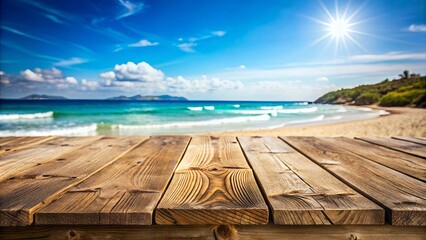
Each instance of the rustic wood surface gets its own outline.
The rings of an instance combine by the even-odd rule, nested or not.
[[[55,137],[26,137],[12,138],[12,137],[8,139],[7,138],[3,139],[0,143],[0,155],[7,152],[11,152],[14,151],[34,145],[41,143],[54,138]]]
[[[383,147],[371,144],[363,141],[341,137],[332,139],[336,145],[341,148],[363,157],[366,158],[393,169],[424,181],[426,181],[426,162],[424,159],[397,151]]]
[[[93,175],[66,193],[61,197],[36,213],[36,224],[103,224],[134,225],[151,225],[153,212],[188,144],[190,137],[181,136],[177,137],[157,136],[151,138],[135,148],[106,168]]]
[[[426,158],[426,148],[424,148],[424,145],[419,144],[407,141],[378,137],[358,137],[360,138],[356,138],[364,141],[382,146],[398,151],[406,153],[423,158]]]
[[[399,136],[393,136],[395,137],[391,137],[394,139],[406,141],[415,143],[417,144],[426,145],[426,138],[413,137]]]
[[[235,137],[218,137],[201,136],[193,137],[187,151],[177,169],[170,185],[156,210],[156,224],[266,224],[268,220],[268,209],[254,178],[253,173],[247,162]]]
[[[339,180],[276,137],[237,137],[257,177],[271,207],[274,224],[295,225],[362,224],[384,224],[384,210],[343,183]]]
[[[336,176],[344,182],[348,184],[376,202],[387,210],[387,217],[393,225],[426,225],[426,183],[411,177],[358,155],[346,150],[339,145],[340,141],[334,138],[294,137],[282,137],[285,141]]]
[[[179,239],[195,239],[218,240],[239,239],[244,240],[248,239],[267,240],[375,240],[424,240],[426,235],[426,228],[422,227],[400,227],[388,225],[342,225],[320,226],[288,226],[268,224],[268,225],[170,225],[134,226],[119,226],[115,225],[111,226],[100,225],[94,226],[40,226],[12,227],[2,228],[0,232],[0,239],[16,240],[37,239],[68,239],[72,240],[77,239],[127,239],[131,240],[136,239],[147,240],[154,239],[158,240]]]
[[[43,163],[27,170],[21,174],[0,183],[0,217],[0,226],[18,226],[31,224],[33,220],[33,213],[56,198],[67,190],[114,161],[147,137],[122,137],[116,138],[108,137],[104,137],[91,144],[83,147],[78,150],[63,155],[55,161]]]
[[[17,175],[21,175],[24,171],[51,161],[60,161],[62,155],[71,152],[100,138],[100,137],[79,138],[59,137],[46,142],[44,142],[38,145],[27,148],[20,151],[7,152],[6,154],[0,155],[0,182]]]
[[[0,138],[0,183],[0,239],[11,239],[26,236],[30,238],[70,239],[87,238],[154,238],[246,239],[251,237],[257,239],[303,239],[308,236],[318,239],[386,239],[393,234],[395,239],[402,237],[401,231],[405,231],[407,239],[426,239],[425,228],[415,227],[426,225],[426,207],[425,158],[418,156],[426,151],[426,146],[420,143],[426,139],[400,137],[380,139],[382,145],[359,139],[298,137],[281,138],[273,137],[237,137],[183,136],[97,136],[93,137],[12,137]],[[388,225],[413,225],[409,228],[387,225],[376,225],[384,222],[383,210]],[[158,224],[175,225],[192,224],[188,226],[158,226]],[[154,226],[125,226],[124,225],[154,224]],[[277,224],[296,224],[293,228]],[[265,226],[243,226],[269,223]],[[302,224],[323,225],[308,227]],[[10,237],[13,232],[21,234]],[[29,225],[25,227],[11,227]]]

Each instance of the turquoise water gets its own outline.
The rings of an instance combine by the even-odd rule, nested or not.
[[[198,101],[164,102],[118,101],[94,100],[29,101],[17,100],[0,100],[0,136],[30,136],[59,135],[75,135],[79,136],[105,134],[123,135],[146,134],[185,134],[208,133],[237,130],[270,129],[288,126],[314,124],[372,118],[387,113],[367,108],[356,109],[342,106],[309,104],[305,102],[255,102],[233,101]]]

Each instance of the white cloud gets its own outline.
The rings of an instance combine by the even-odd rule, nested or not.
[[[197,44],[196,42],[214,37],[221,37],[225,35],[227,33],[224,31],[213,31],[206,35],[199,37],[193,37],[189,38],[187,42],[179,44],[176,46],[179,48],[183,51],[186,52],[194,52],[196,51],[192,48],[198,45]],[[182,42],[183,40],[183,38],[179,38],[178,41]]]
[[[2,76],[6,74],[2,71],[0,71],[0,76]]]
[[[176,45],[182,50],[182,51],[192,53],[190,52],[194,52],[196,51],[192,48],[195,47],[197,44],[194,42],[187,42],[189,43],[184,43]]]
[[[78,83],[78,81],[73,77],[66,77],[65,80],[66,82],[73,85],[77,85]]]
[[[100,85],[99,82],[95,81],[89,81],[85,79],[82,79],[81,82],[81,86],[82,84],[81,88],[83,91],[88,90],[94,90],[98,89]]]
[[[426,60],[426,53],[414,53],[394,52],[387,52],[389,53],[379,54],[359,55],[355,55],[350,57],[349,60],[359,62],[377,62],[388,61],[409,60]]]
[[[100,75],[103,78],[118,81],[127,81],[131,82],[134,81],[143,82],[147,82],[160,81],[164,79],[164,73],[161,71],[154,68],[145,62],[141,62],[136,64],[132,62],[128,62],[127,64],[115,65],[114,71],[105,72]]]
[[[219,78],[213,77],[215,78],[209,78],[204,75],[200,78],[188,80],[181,76],[174,78],[170,77],[166,78],[165,86],[169,92],[210,92],[224,90],[235,89],[239,89],[243,88],[243,83],[239,81],[235,81],[223,80]]]
[[[44,81],[43,77],[41,73],[37,73],[30,70],[31,69],[26,69],[20,73],[21,75],[25,80],[38,82],[42,82]]]
[[[224,36],[226,33],[225,31],[215,31],[211,33],[214,35],[220,37]]]
[[[133,2],[132,2],[129,0],[118,0],[121,5],[125,8],[126,8],[126,12],[116,17],[116,20],[130,16],[135,14],[139,12],[143,9],[144,5],[144,3],[142,2],[137,2],[139,3]]]
[[[59,61],[55,63],[54,62],[54,66],[70,66],[85,63],[89,60],[76,57],[72,57],[72,58],[64,60]]]
[[[155,46],[160,44],[157,42],[151,42],[145,39],[143,39],[139,41],[136,43],[130,44],[127,46],[132,47],[140,47]]]
[[[106,79],[113,80],[115,79],[115,73],[113,71],[109,71],[107,72],[101,73],[100,76],[101,77]]]
[[[408,27],[408,31],[413,32],[426,32],[426,25],[422,24],[418,25],[414,24],[412,24]]]
[[[2,79],[1,78],[0,83],[6,85],[10,84],[10,80],[8,79]]]
[[[326,77],[320,77],[315,80],[321,82],[322,82],[330,80]]]

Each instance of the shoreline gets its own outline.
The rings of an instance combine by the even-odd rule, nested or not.
[[[234,135],[239,136],[255,135],[262,136],[266,135],[277,136],[306,136],[329,137],[337,137],[342,136],[346,137],[367,136],[378,136],[382,137],[399,136],[426,137],[426,109],[406,107],[380,107],[376,105],[366,105],[361,108],[371,108],[377,110],[385,110],[391,114],[379,116],[375,118],[349,121],[332,123],[325,123],[317,125],[295,126],[290,126],[271,129],[247,130],[235,131],[213,132],[207,134],[222,136]],[[358,108],[358,106],[345,105],[345,107],[351,107]]]

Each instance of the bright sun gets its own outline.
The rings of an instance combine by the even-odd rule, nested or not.
[[[337,38],[342,38],[347,36],[351,30],[350,31],[350,27],[347,21],[343,20],[333,20],[329,23],[329,27],[328,30],[332,37]]]
[[[361,8],[359,8],[350,15],[348,15],[348,6],[343,12],[340,12],[336,2],[335,14],[333,14],[321,3],[322,8],[326,14],[326,20],[312,19],[316,22],[324,26],[323,30],[326,33],[312,44],[314,45],[327,39],[329,39],[329,45],[333,40],[335,43],[335,51],[338,51],[339,45],[343,45],[348,51],[348,42],[352,43],[360,48],[365,49],[352,37],[356,34],[365,34],[361,32],[353,29],[353,27],[363,21],[354,22],[354,18]]]

